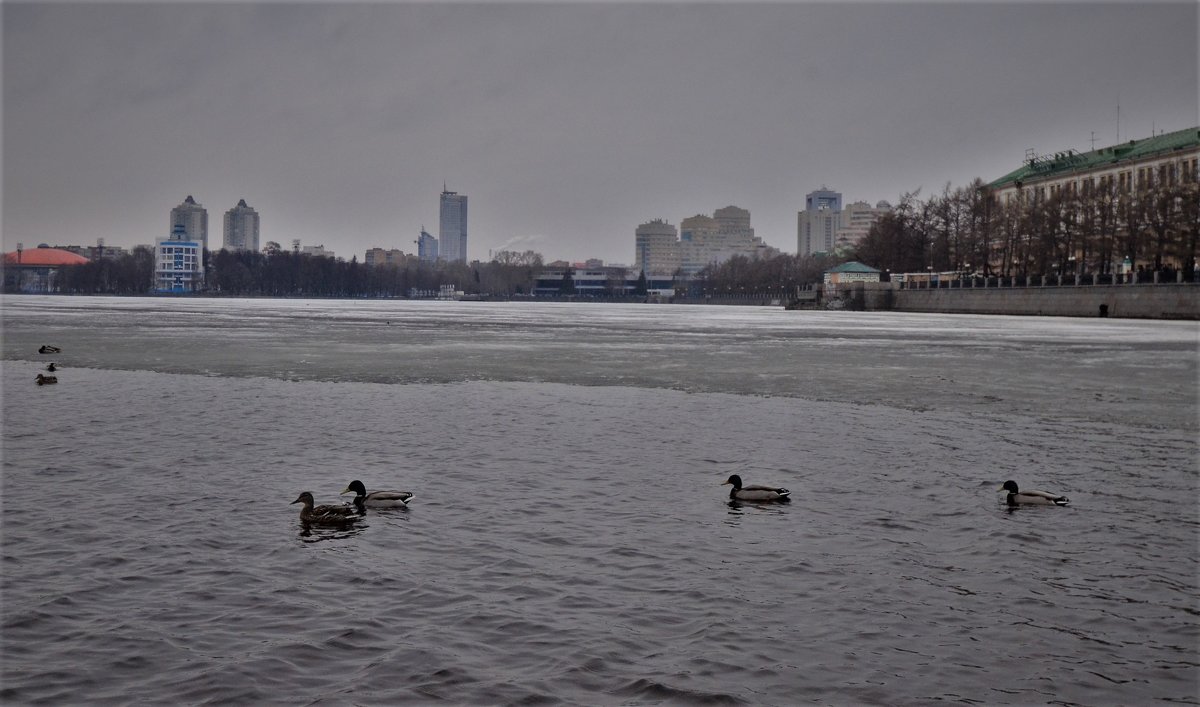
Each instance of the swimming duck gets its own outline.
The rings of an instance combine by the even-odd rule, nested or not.
[[[1061,495],[1035,490],[1020,491],[1015,481],[1007,480],[999,490],[1007,492],[1006,499],[1007,506],[1028,505],[1047,505],[1064,506],[1069,503],[1069,499]]]
[[[61,349],[54,346],[44,345],[39,348],[39,353],[44,354],[60,353]]]
[[[787,488],[776,488],[759,485],[744,485],[739,475],[733,474],[722,485],[731,484],[730,500],[753,501],[788,501],[790,492]]]
[[[44,376],[43,374],[39,373],[36,378],[36,382],[39,386],[47,384],[55,384],[58,382],[56,376]]]
[[[46,368],[46,370],[50,372],[54,372],[57,370],[55,362],[51,362]]]
[[[410,500],[414,497],[413,493],[404,491],[384,491],[378,490],[368,492],[362,482],[358,480],[353,480],[340,494],[352,493],[356,494],[354,502],[357,507],[390,508],[405,507]]]
[[[300,519],[303,523],[333,525],[338,525],[350,523],[358,519],[361,515],[361,511],[353,506],[343,505],[328,505],[314,506],[314,498],[311,492],[305,491],[291,504],[302,503],[303,507],[300,513]]]

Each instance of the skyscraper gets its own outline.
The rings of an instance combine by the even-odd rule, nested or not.
[[[191,194],[182,203],[171,210],[170,217],[169,232],[174,233],[175,226],[183,226],[184,240],[200,242],[203,249],[208,250],[208,241],[207,234],[208,226],[206,209],[195,201]]]
[[[446,190],[445,186],[440,198],[440,212],[438,246],[440,260],[467,262],[468,221],[467,216],[467,196]]]
[[[418,239],[416,242],[418,246],[418,257],[421,262],[434,262],[438,260],[438,239],[427,232],[422,228]]]
[[[260,226],[259,214],[251,207],[247,205],[245,200],[241,199],[236,206],[225,213],[224,218],[224,248],[231,251],[249,250],[255,252],[259,250]]]

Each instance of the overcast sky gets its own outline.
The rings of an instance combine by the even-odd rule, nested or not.
[[[808,192],[828,185],[848,201],[895,201],[904,193],[997,178],[1020,165],[1029,147],[1040,153],[1096,147],[1198,125],[1198,3],[675,3],[385,3],[27,4],[5,1],[3,19],[3,249],[39,244],[148,244],[169,232],[169,211],[190,194],[208,210],[210,247],[222,245],[222,214],[243,198],[261,215],[261,240],[325,246],[346,259],[374,246],[412,251],[421,226],[436,235],[442,185],[469,196],[469,258],[487,260],[491,250],[533,248],[548,258],[632,263],[636,225],[659,217],[671,222],[733,204],[750,210],[757,235],[785,252],[796,252],[796,214]]]

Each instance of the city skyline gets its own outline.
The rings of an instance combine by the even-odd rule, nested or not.
[[[1027,151],[1083,150],[1197,125],[1196,5],[1159,2],[1144,4],[579,4],[265,4],[157,5],[4,3],[4,37],[4,251],[46,243],[150,244],[166,233],[161,215],[188,194],[219,212],[245,195],[267,219],[260,241],[319,243],[348,258],[374,247],[412,250],[415,233],[439,216],[431,195],[444,180],[472,199],[469,260],[503,249],[536,250],[547,258],[633,263],[635,227],[660,217],[674,223],[722,204],[736,204],[754,214],[756,236],[783,252],[796,252],[796,223],[806,195],[826,185],[850,202],[892,202],[917,189],[927,196],[978,177],[988,182],[1021,165]]]

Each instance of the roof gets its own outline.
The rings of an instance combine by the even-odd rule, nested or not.
[[[856,261],[851,261],[832,268],[825,271],[827,273],[880,273],[881,271]]]
[[[1142,139],[1081,153],[1070,150],[1052,155],[1045,155],[1032,158],[1019,168],[988,184],[990,188],[1002,187],[1017,181],[1040,180],[1074,172],[1095,170],[1114,164],[1157,156],[1178,150],[1200,149],[1200,127],[1195,127]]]
[[[17,265],[35,267],[52,267],[83,264],[89,262],[88,258],[61,249],[40,247],[21,251],[19,259],[16,251],[5,253],[3,257],[5,265]]]

